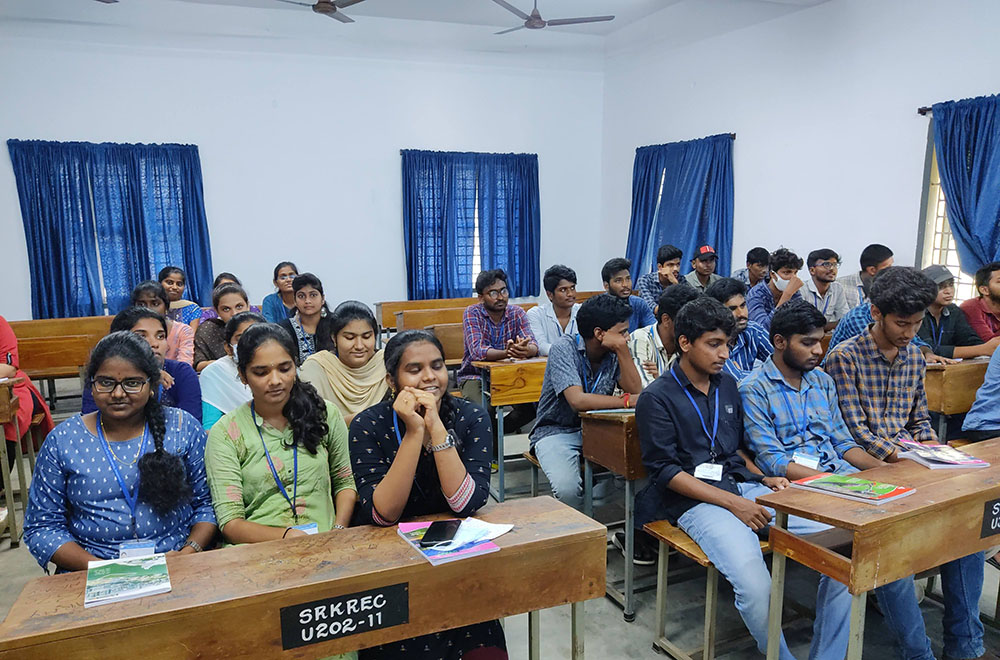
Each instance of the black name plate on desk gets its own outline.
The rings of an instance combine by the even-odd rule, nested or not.
[[[985,538],[995,535],[1000,534],[1000,498],[995,500],[987,501],[985,505],[981,534],[981,538]]]
[[[408,582],[355,593],[281,608],[280,619],[283,649],[287,650],[352,635],[408,623]]]

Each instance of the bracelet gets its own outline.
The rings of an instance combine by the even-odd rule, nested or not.
[[[624,406],[625,408],[629,408],[630,393],[626,392],[625,394],[624,392]]]
[[[288,532],[289,531],[293,528],[290,527],[287,527],[281,538],[284,539],[285,539]]]
[[[203,551],[203,547],[200,544],[193,540],[189,540],[181,547],[185,547],[189,546],[193,548],[196,553]]]
[[[338,524],[334,524],[333,529],[339,530],[343,530],[346,529],[345,526]]]

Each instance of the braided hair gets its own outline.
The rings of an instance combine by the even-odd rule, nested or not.
[[[319,444],[324,441],[330,430],[327,421],[327,404],[312,385],[299,379],[296,373],[289,398],[282,410],[282,414],[292,429],[292,446],[298,444],[315,456]],[[256,323],[245,330],[237,343],[238,369],[243,378],[247,379],[247,370],[257,350],[268,342],[276,342],[287,352],[290,357],[294,355],[296,345],[294,339],[282,326],[272,323]]]
[[[154,452],[145,454],[138,460],[139,480],[139,498],[161,515],[165,515],[191,498],[192,490],[187,478],[186,469],[180,457],[165,450],[164,443],[166,424],[163,407],[154,395],[150,394],[144,409],[144,416],[154,443]],[[160,385],[160,368],[148,343],[130,331],[115,331],[103,338],[93,350],[86,372],[88,387],[92,382],[97,372],[107,359],[119,358],[127,361],[146,375],[151,392]]]

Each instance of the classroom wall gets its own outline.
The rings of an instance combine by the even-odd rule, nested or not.
[[[937,102],[1000,92],[1000,56],[995,27],[1000,20],[1000,4],[989,0],[833,0],[767,22],[673,49],[669,43],[634,48],[638,26],[611,34],[605,81],[602,244],[624,252],[630,213],[632,165],[636,146],[684,140],[725,132],[738,133],[734,148],[735,211],[734,216],[734,268],[753,245],[791,247],[802,256],[819,246],[837,248],[845,262],[844,272],[857,268],[861,248],[872,242],[883,242],[895,250],[897,263],[912,265],[917,241],[928,119],[917,115],[916,108]],[[665,9],[657,18],[668,23],[673,14],[691,10],[688,2]]]
[[[266,42],[267,49],[229,37],[219,45],[147,26],[130,30],[139,43],[127,43],[114,29],[9,21],[0,32],[0,138],[140,142],[185,142],[200,146],[214,268],[238,273],[256,302],[270,292],[272,265],[287,258],[322,277],[330,303],[353,297],[369,303],[406,298],[403,255],[399,150],[403,148],[538,153],[542,223],[541,266],[560,261],[578,267],[582,288],[600,288],[599,267],[591,273],[585,267],[598,261],[597,233],[600,225],[602,77],[600,68],[578,63],[542,67],[503,55],[418,57],[390,55],[360,59],[321,53],[282,52],[277,38]],[[0,314],[10,319],[30,318],[29,279],[22,224],[12,169],[5,147],[0,160],[0,230],[4,286],[0,287]],[[276,32],[275,22],[295,20],[298,16],[280,11],[261,21],[261,31]],[[240,12],[239,8],[202,7],[175,2],[174,11],[213,12]],[[312,30],[339,29],[344,26],[308,16]]]

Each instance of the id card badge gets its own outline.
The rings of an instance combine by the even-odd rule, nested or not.
[[[792,458],[792,462],[814,470],[819,470],[820,461],[819,457],[812,456],[799,452],[795,452]]]
[[[155,554],[155,542],[150,540],[135,540],[123,542],[119,546],[119,558],[132,558],[149,556]]]
[[[711,481],[721,481],[723,474],[723,468],[722,464],[714,463],[703,463],[695,467],[694,476],[699,479]]]
[[[300,530],[304,532],[308,535],[318,534],[318,524],[314,522],[310,523],[293,526],[292,528]]]

